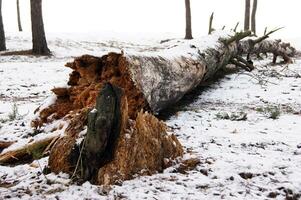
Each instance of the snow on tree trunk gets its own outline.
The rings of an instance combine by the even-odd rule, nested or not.
[[[237,44],[233,42],[227,45],[220,41],[221,37],[230,37],[223,33],[223,35],[215,34],[206,37],[206,40],[173,40],[162,44],[152,50],[148,49],[149,52],[140,52],[110,53],[101,57],[97,57],[85,55],[75,59],[75,61],[65,65],[73,69],[68,84],[72,87],[68,88],[57,88],[52,91],[59,97],[56,103],[45,109],[40,111],[40,116],[37,120],[33,121],[33,125],[37,127],[54,119],[59,119],[63,117],[72,110],[75,111],[87,107],[91,107],[95,105],[96,99],[98,92],[107,81],[123,89],[128,98],[129,110],[129,117],[134,120],[138,113],[141,109],[155,113],[177,102],[188,92],[192,90],[202,82],[213,76],[219,69],[228,64],[231,58],[237,54]]]
[[[150,111],[154,113],[157,113],[180,100],[185,94],[197,87],[200,83],[205,81],[214,76],[217,71],[231,62],[232,58],[236,57],[239,55],[253,53],[272,53],[277,56],[281,56],[287,61],[296,54],[296,50],[288,44],[273,40],[263,41],[267,36],[254,40],[244,40],[239,42],[235,42],[238,36],[242,38],[248,35],[239,33],[227,40],[224,39],[231,37],[226,33],[215,33],[202,39],[186,40],[172,40],[163,43],[153,49],[147,48],[147,52],[137,51],[129,51],[125,53],[109,53],[101,57],[85,55],[77,58],[72,62],[65,65],[73,70],[68,81],[69,88],[56,88],[52,90],[57,96],[57,101],[45,109],[37,110],[39,117],[32,122],[33,126],[38,127],[45,123],[65,117],[71,111],[78,111],[87,107],[91,107],[95,106],[97,94],[104,84],[108,82],[123,89],[128,99],[129,115],[130,119],[135,119],[140,110]]]

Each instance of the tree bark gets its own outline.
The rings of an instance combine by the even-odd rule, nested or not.
[[[20,9],[19,0],[16,0],[17,8],[17,15],[18,25],[18,29],[21,33],[23,31],[21,22]]]
[[[33,46],[32,50],[33,54],[44,55],[48,55],[50,54],[50,50],[48,48],[46,39],[45,34],[43,21],[42,12],[42,0],[30,0],[31,12],[32,33],[32,40]]]
[[[250,30],[250,0],[245,0],[245,11],[244,26],[244,30],[246,31]]]
[[[253,5],[251,19],[251,30],[256,36],[256,20],[257,4],[257,0],[253,0]]]
[[[5,34],[4,29],[2,15],[2,0],[0,0],[0,51],[2,51],[6,50]]]
[[[193,39],[192,34],[191,16],[191,13],[190,0],[185,0],[186,16],[186,32],[185,39]]]
[[[82,158],[83,166],[83,177],[85,180],[89,180],[93,179],[99,168],[100,168],[113,159],[114,150],[121,131],[121,110],[120,106],[123,93],[121,89],[110,84],[105,84],[100,93],[97,99],[95,109],[89,113],[88,118],[88,127],[87,134],[85,140],[82,144],[83,148]]]

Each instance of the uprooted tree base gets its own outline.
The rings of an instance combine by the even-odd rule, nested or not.
[[[277,41],[269,41],[247,40],[239,41],[252,33],[244,32],[225,39],[215,35],[207,36],[217,38],[213,45],[205,48],[193,41],[189,44],[182,40],[166,42],[160,52],[124,54],[112,53],[99,57],[85,55],[76,59],[71,63],[67,63],[67,67],[73,69],[68,82],[69,88],[56,88],[52,90],[57,96],[56,102],[45,109],[36,109],[40,117],[33,121],[32,125],[37,128],[46,123],[50,123],[55,120],[63,118],[70,121],[69,125],[65,131],[65,136],[57,140],[50,152],[49,165],[53,173],[62,171],[85,180],[90,180],[99,184],[110,184],[129,179],[136,174],[151,174],[158,172],[171,165],[173,159],[183,154],[183,148],[175,136],[168,134],[165,124],[149,113],[156,113],[180,100],[183,96],[211,78],[221,69],[229,64],[234,64],[249,71],[255,67],[242,57],[242,54],[265,53],[271,53],[282,56],[286,61],[296,53],[295,49]],[[88,123],[88,132],[81,143],[77,142],[82,131]]]

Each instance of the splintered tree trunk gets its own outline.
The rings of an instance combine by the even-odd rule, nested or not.
[[[32,39],[33,47],[32,52],[35,54],[44,55],[48,55],[50,54],[50,50],[48,48],[46,39],[45,34],[43,21],[42,12],[42,0],[30,0],[31,12],[32,33]]]
[[[245,11],[244,26],[244,30],[246,31],[250,30],[250,0],[245,0]]]
[[[2,14],[2,0],[0,0],[0,51],[6,50],[5,35],[3,23]]]
[[[17,15],[18,25],[18,29],[21,33],[23,31],[21,22],[20,9],[19,0],[16,0],[17,8]]]
[[[191,19],[191,13],[190,0],[185,0],[186,16],[186,32],[185,39],[193,39],[192,34]]]
[[[253,5],[251,19],[251,30],[256,36],[256,20],[257,4],[257,0],[253,0]]]

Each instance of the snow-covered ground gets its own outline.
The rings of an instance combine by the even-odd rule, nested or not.
[[[121,185],[108,187],[96,186],[86,183],[79,185],[72,184],[66,174],[55,175],[51,174],[45,175],[41,173],[42,168],[47,165],[47,158],[27,164],[14,167],[0,166],[0,199],[154,199],[266,199],[270,197],[275,197],[279,199],[299,199],[301,193],[301,60],[296,60],[294,64],[270,66],[270,60],[255,61],[257,69],[250,73],[242,71],[225,77],[209,86],[200,88],[192,94],[187,96],[181,104],[177,105],[177,112],[166,121],[173,132],[177,135],[187,152],[199,158],[201,162],[196,168],[184,174],[174,172],[172,167],[157,175],[136,178],[125,182]],[[95,38],[73,38],[50,36],[49,47],[54,53],[54,57],[14,56],[0,56],[0,141],[30,140],[36,134],[30,127],[30,120],[33,116],[33,111],[48,97],[52,95],[50,90],[54,87],[66,84],[70,70],[63,66],[75,56],[90,54],[99,56],[110,50],[120,51],[120,48],[131,48],[133,41],[120,42],[112,40],[102,41]],[[13,50],[30,49],[30,37],[17,35],[8,37],[7,47]],[[16,119],[9,119],[13,112],[13,108],[18,108],[18,114]],[[145,41],[144,45],[138,44],[144,50],[155,41]]]

